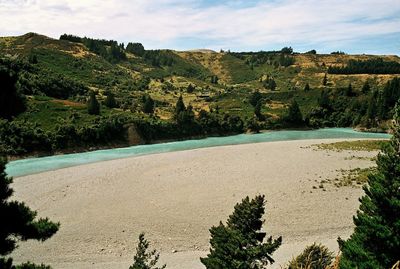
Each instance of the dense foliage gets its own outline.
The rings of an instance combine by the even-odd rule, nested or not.
[[[328,68],[328,73],[333,74],[400,74],[400,63],[393,61],[385,61],[380,58],[375,59],[371,59],[363,61],[357,60],[350,60],[346,66],[342,67],[336,67],[332,66]]]
[[[48,218],[36,218],[37,213],[21,202],[13,201],[8,201],[14,192],[10,187],[13,178],[8,177],[5,172],[5,168],[6,162],[4,158],[0,158],[0,214],[2,219],[0,223],[0,268],[10,269],[13,268],[11,258],[6,258],[5,256],[10,254],[17,246],[17,240],[25,241],[31,239],[42,241],[46,240],[56,233],[60,224],[51,222]],[[28,263],[20,266],[20,268],[49,268],[45,266],[38,266]]]
[[[24,111],[26,107],[25,100],[24,96],[20,92],[20,91],[17,87],[17,78],[15,72],[8,67],[4,65],[0,61],[0,118],[4,118],[9,119],[14,116]]]
[[[211,246],[210,253],[206,258],[201,258],[201,262],[205,265],[207,269],[234,268],[240,268],[244,269],[257,268],[261,269],[268,265],[273,263],[272,253],[282,244],[282,238],[272,239],[272,237],[267,238],[266,242],[263,241],[267,233],[260,231],[263,224],[262,217],[265,211],[265,197],[260,195],[250,200],[248,196],[235,206],[233,214],[229,216],[226,225],[221,222],[218,226],[215,226],[210,229],[211,237],[210,242]]]
[[[340,269],[355,268],[365,269],[374,268],[390,268],[393,264],[399,260],[400,238],[400,150],[400,106],[396,110],[395,120],[396,124],[393,136],[390,143],[383,147],[382,153],[378,156],[377,163],[377,172],[368,176],[368,184],[363,187],[365,194],[360,200],[360,205],[359,210],[354,218],[355,229],[349,239],[344,241],[339,238],[339,243],[342,254],[340,265]]]

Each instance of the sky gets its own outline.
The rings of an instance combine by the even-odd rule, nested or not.
[[[140,42],[148,49],[158,49],[167,48],[179,50],[200,49],[243,51],[277,50],[290,45],[296,52],[303,52],[315,49],[319,53],[329,53],[333,51],[341,51],[354,54],[400,54],[400,0],[246,0],[92,0],[0,0],[0,36],[14,36],[34,32],[57,38],[64,33],[97,38],[112,39],[121,42]]]

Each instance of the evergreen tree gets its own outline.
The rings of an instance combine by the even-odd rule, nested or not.
[[[362,91],[363,92],[361,93],[366,94],[370,92],[370,86],[368,80],[363,84]]]
[[[13,201],[9,201],[9,198],[13,195],[13,190],[9,187],[13,180],[5,174],[6,159],[0,157],[0,214],[1,218],[0,225],[0,268],[11,269],[12,268],[12,258],[4,258],[17,248],[17,240],[25,241],[31,239],[42,241],[46,240],[56,233],[60,224],[51,222],[48,218],[44,218],[36,219],[37,213],[33,211],[22,202]],[[32,263],[30,268],[35,268]],[[48,268],[36,266],[38,268]]]
[[[297,100],[293,100],[290,105],[289,107],[288,114],[286,118],[286,121],[290,123],[298,125],[303,124],[303,117],[298,104],[296,101]]]
[[[345,91],[346,96],[350,97],[354,96],[353,87],[352,89],[352,85],[350,82],[347,88],[346,89],[346,93]]]
[[[260,120],[263,120],[263,116],[261,112],[262,104],[261,100],[259,100],[254,108],[254,113],[256,117]]]
[[[360,200],[360,206],[354,219],[355,228],[353,233],[348,240],[344,241],[339,238],[339,243],[342,254],[340,265],[341,269],[353,268],[366,269],[372,268],[377,269],[391,268],[395,262],[399,261],[400,239],[400,159],[400,106],[396,107],[394,134],[389,144],[383,147],[382,152],[378,157],[377,164],[377,172],[368,176],[368,184],[363,187],[365,194]]]
[[[112,92],[108,92],[107,95],[107,96],[104,102],[105,106],[109,108],[113,108],[117,107],[117,103],[115,99],[114,94]]]
[[[250,104],[254,107],[259,103],[262,98],[262,97],[261,93],[257,90],[255,91],[251,94],[251,95],[249,99]]]
[[[149,96],[147,95],[143,97],[143,112],[149,114],[155,113],[154,112],[154,100]]]
[[[159,258],[159,252],[158,254],[156,250],[149,251],[148,249],[149,247],[149,243],[145,238],[144,232],[139,235],[139,240],[138,245],[136,249],[136,253],[134,257],[134,261],[133,265],[128,268],[131,269],[163,269],[167,266],[165,265],[161,265],[163,266],[159,267],[157,265]]]
[[[187,87],[186,91],[188,92],[186,93],[193,93],[193,92],[195,89],[195,87],[191,84],[190,83]]]
[[[307,83],[304,88],[305,93],[306,92],[310,91],[310,87],[308,83]]]
[[[90,94],[87,107],[89,115],[99,115],[100,113],[100,105],[97,99],[94,91],[91,91]]]
[[[264,242],[266,233],[260,231],[262,227],[263,223],[262,217],[265,211],[265,197],[260,195],[251,200],[247,197],[235,206],[233,214],[229,216],[226,226],[222,222],[217,226],[210,228],[211,237],[210,242],[211,246],[210,253],[206,258],[201,258],[201,262],[205,265],[207,269],[235,268],[248,269],[253,268],[260,269],[274,262],[271,256],[274,251],[282,244],[282,238],[273,239],[270,237]]]
[[[19,91],[16,86],[17,82],[17,78],[16,74],[7,68],[0,65],[0,118],[4,118],[9,119],[14,116],[22,112],[26,109],[25,98]]]
[[[175,118],[177,119],[180,113],[186,110],[185,104],[184,104],[182,96],[181,95],[178,99],[178,100],[175,107]]]
[[[322,91],[320,97],[318,101],[319,106],[325,109],[330,109],[331,105],[330,101],[329,94],[327,91],[323,90]]]
[[[327,79],[327,75],[325,74],[322,82],[323,86],[326,86],[328,81]]]

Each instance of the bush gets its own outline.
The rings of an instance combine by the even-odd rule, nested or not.
[[[332,252],[329,251],[325,246],[315,243],[310,246],[306,247],[306,249],[299,255],[295,258],[290,261],[289,264],[288,269],[324,269],[328,267],[331,263],[334,257]]]

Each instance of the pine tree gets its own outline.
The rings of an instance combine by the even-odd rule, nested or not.
[[[91,115],[99,115],[100,113],[100,105],[96,98],[94,91],[91,91],[90,94],[87,107],[88,109],[88,113]]]
[[[310,91],[310,87],[308,83],[307,83],[304,88],[305,93],[306,92]]]
[[[370,91],[370,86],[368,81],[366,81],[363,86],[362,89],[362,93],[365,94],[369,93]]]
[[[289,107],[288,114],[286,118],[286,121],[293,124],[298,125],[302,124],[303,122],[303,117],[298,104],[296,101],[297,100],[293,100],[290,105]]]
[[[261,112],[262,104],[261,100],[259,100],[254,108],[254,113],[256,117],[260,120],[264,119],[263,118],[263,116]]]
[[[282,238],[273,239],[270,236],[264,243],[265,233],[260,231],[262,227],[263,223],[262,217],[265,211],[265,196],[259,195],[251,200],[247,197],[235,206],[233,214],[229,216],[226,226],[222,222],[217,226],[210,228],[211,237],[210,242],[211,246],[210,253],[206,258],[201,258],[201,262],[205,265],[207,269],[234,268],[248,269],[253,268],[265,268],[265,266],[274,262],[271,256],[274,251],[281,245]]]
[[[256,106],[258,102],[262,99],[262,97],[261,93],[257,90],[255,90],[251,95],[249,99],[250,104],[254,107]]]
[[[178,100],[175,107],[175,118],[177,119],[180,113],[186,110],[185,104],[184,104],[182,96],[181,95],[178,99]]]
[[[346,96],[350,97],[354,96],[353,88],[351,83],[350,82],[347,88],[346,89],[346,93],[345,91]]]
[[[139,240],[138,245],[136,249],[136,253],[134,257],[134,261],[133,265],[128,268],[131,269],[163,269],[167,266],[163,264],[160,268],[156,266],[158,262],[159,258],[159,254],[156,250],[148,251],[149,245],[151,245],[149,243],[145,238],[144,232],[139,235]]]
[[[399,252],[400,248],[400,107],[396,106],[394,134],[389,144],[383,147],[382,152],[378,157],[377,162],[377,172],[368,176],[368,184],[363,187],[365,194],[360,200],[360,206],[354,219],[355,228],[353,233],[348,240],[344,241],[339,238],[339,243],[342,254],[340,265],[341,269],[353,268],[366,269],[372,268],[377,269],[391,268],[400,258]]]
[[[9,187],[12,182],[12,178],[6,175],[5,170],[6,161],[4,158],[0,158],[0,214],[1,218],[0,225],[0,268],[12,268],[12,258],[4,258],[17,248],[17,240],[25,241],[31,239],[42,241],[46,240],[56,233],[59,227],[59,223],[53,223],[47,218],[36,219],[37,213],[33,211],[22,202],[13,201],[9,201],[9,198],[13,195],[13,190]],[[38,267],[36,268],[46,268],[48,267]],[[33,265],[29,268],[34,268]]]
[[[143,101],[144,101],[143,104],[143,112],[149,114],[155,113],[154,112],[154,100],[149,96],[144,96]]]
[[[17,87],[17,75],[12,71],[0,65],[0,118],[10,119],[14,116],[22,112],[26,109],[26,105],[25,98],[19,91]]]
[[[327,78],[327,74],[325,74],[322,82],[323,86],[326,86],[328,81]]]
[[[117,107],[117,104],[113,93],[108,91],[107,96],[104,102],[105,106],[109,108],[113,108]]]

